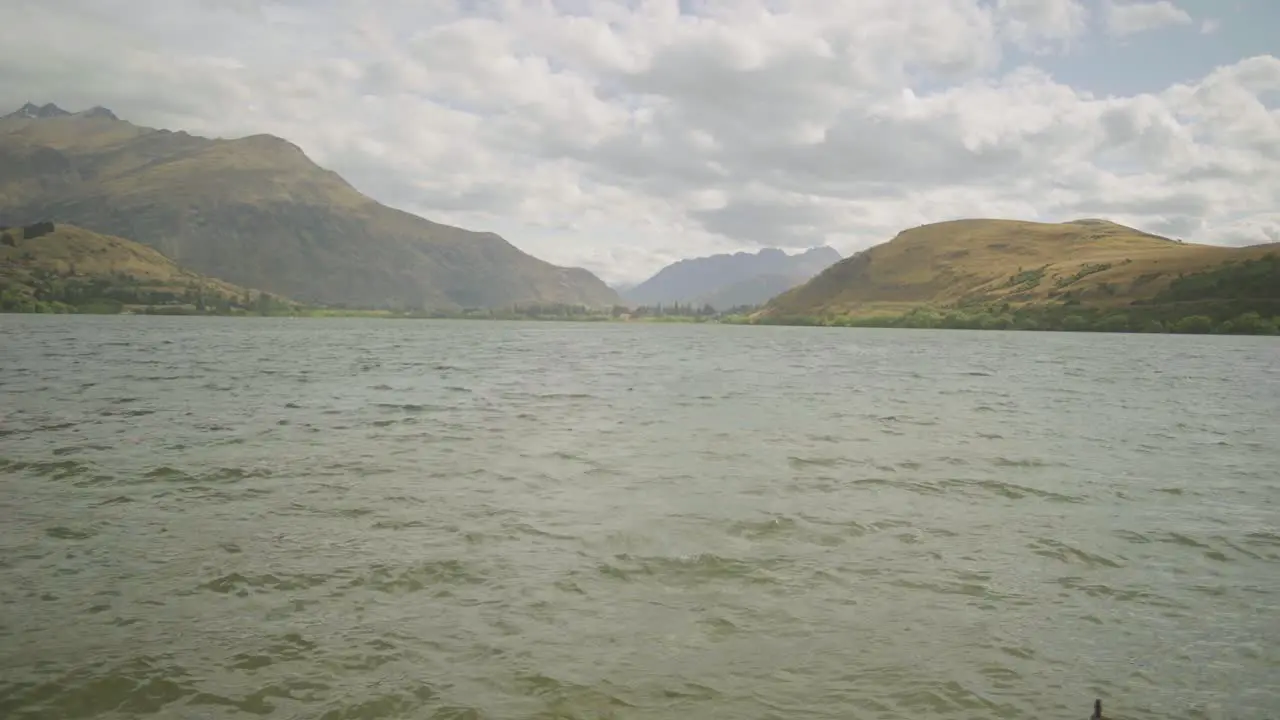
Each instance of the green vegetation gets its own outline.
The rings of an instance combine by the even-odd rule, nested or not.
[[[195,282],[179,290],[121,275],[95,278],[70,278],[37,271],[33,291],[25,294],[12,288],[0,290],[0,311],[44,313],[121,313],[188,315],[407,318],[596,322],[664,322],[894,328],[1156,333],[1280,335],[1280,297],[1273,297],[1280,286],[1280,262],[1275,254],[1260,259],[1231,264],[1178,279],[1152,301],[1137,302],[1125,307],[1087,307],[1075,302],[1013,306],[1006,302],[982,307],[916,307],[904,313],[861,316],[830,313],[817,316],[761,316],[750,305],[719,312],[706,305],[699,306],[680,304],[633,308],[615,306],[607,310],[557,303],[535,303],[499,308],[472,308],[460,310],[403,310],[310,306],[277,299],[268,293],[210,294]]]
[[[1121,310],[1062,305],[971,309],[919,307],[901,315],[758,317],[752,315],[753,308],[745,307],[723,312],[671,312],[675,309],[615,307],[606,312],[582,306],[556,305],[517,306],[497,309],[474,308],[461,310],[393,310],[308,306],[281,301],[265,293],[246,305],[243,300],[226,298],[201,304],[198,297],[150,291],[144,287],[87,285],[62,295],[53,292],[32,298],[7,291],[0,293],[0,312],[110,314],[125,312],[165,315],[340,317],[596,322],[703,323],[888,328],[1211,334],[1280,335],[1280,301],[1265,315],[1254,309],[1232,314],[1241,305],[1190,303],[1183,307],[1137,306]]]
[[[1115,332],[1273,335],[1280,334],[1280,254],[1270,253],[1261,257],[1225,264],[1201,272],[1180,276],[1150,300],[1135,301],[1127,306],[1086,306],[1070,300],[1054,304],[1031,304],[1015,307],[1007,303],[977,307],[918,307],[904,313],[861,316],[831,313],[805,316],[765,316],[749,320],[756,323],[850,327],[1043,330],[1077,332]]]
[[[744,321],[755,323],[838,326],[1053,330],[1057,331],[1273,334],[1280,319],[1280,256],[1275,245],[1236,248],[1176,242],[1105,221],[1080,221],[1055,224],[983,219],[970,219],[931,224],[905,231],[890,240],[837,263],[806,284],[783,293]]]
[[[243,288],[189,272],[155,250],[121,238],[97,234],[74,226],[44,222],[20,228],[0,229],[0,312],[115,314],[123,312],[188,315],[269,315],[297,313],[298,305],[267,293]]]
[[[0,273],[0,312],[22,313],[141,314],[199,316],[239,316],[340,317],[605,322],[716,322],[726,315],[706,305],[696,306],[677,303],[665,306],[629,308],[619,305],[603,310],[582,305],[558,303],[530,303],[501,308],[431,309],[422,307],[398,310],[336,306],[311,306],[282,299],[268,293],[246,290],[223,292],[194,280],[176,287],[172,279],[150,280],[121,272],[92,277],[75,276],[40,268],[26,269],[23,284],[18,285]],[[739,307],[733,310],[742,318],[753,307]]]
[[[1031,270],[1024,270],[1020,268],[1018,273],[1009,277],[1007,281],[997,286],[996,290],[1008,289],[1015,293],[1030,291],[1039,285],[1049,266],[1045,265]]]
[[[743,321],[765,324],[847,327],[1006,330],[1086,332],[1114,332],[1275,335],[1280,333],[1280,312],[1266,318],[1254,310],[1217,320],[1210,315],[1198,314],[1169,317],[1167,312],[1155,313],[1137,309],[1122,311],[1064,306],[1054,306],[970,312],[930,308],[918,308],[902,315],[769,318]]]
[[[1087,263],[1070,276],[1056,278],[1054,285],[1055,289],[1062,289],[1086,277],[1112,268],[1112,263]]]
[[[0,312],[328,317],[437,318],[597,322],[656,322],[807,325],[813,326],[1033,330],[1108,332],[1276,335],[1280,330],[1280,253],[1268,248],[1200,252],[1205,257],[1230,259],[1211,264],[1182,257],[1182,268],[1138,298],[1105,292],[1110,283],[1095,284],[1100,292],[1081,298],[1070,291],[1020,302],[1020,294],[956,293],[947,301],[904,301],[865,305],[819,305],[814,312],[781,313],[777,307],[740,306],[718,313],[711,305],[678,303],[630,308],[619,305],[601,309],[574,303],[519,303],[501,307],[376,309],[334,305],[307,305],[192,273],[155,250],[124,239],[96,234],[70,225],[39,223],[22,228],[0,229]],[[1044,265],[1028,270],[1021,268],[985,286],[1013,290],[1038,287],[1051,266]],[[1069,275],[1053,275],[1055,286],[1064,287],[1131,262],[1125,258],[1115,263],[1082,263]],[[1141,273],[1133,281],[1144,289],[1156,283]],[[854,261],[867,265],[869,255]]]
[[[311,316],[332,316],[356,313],[366,316],[372,312],[382,317],[505,320],[597,322],[645,322],[690,323],[720,322],[727,317],[742,317],[755,307],[740,307],[726,313],[718,312],[708,305],[696,305],[676,303],[669,305],[644,306],[633,308],[617,305],[607,309],[590,308],[586,306],[554,303],[528,303],[502,308],[472,308],[460,310],[435,310],[421,309],[397,312],[387,311],[356,311],[337,308],[300,308],[299,314]]]
[[[194,282],[180,290],[168,283],[141,279],[127,275],[85,278],[61,276],[46,270],[37,269],[30,273],[31,284],[24,288],[0,285],[0,312],[43,313],[117,314],[124,312],[175,315],[283,315],[298,314],[299,306],[276,298],[268,293],[246,293],[241,296],[211,292]]]
[[[762,313],[776,318],[799,317],[898,315],[917,307],[955,309],[977,312],[1002,304],[1048,306],[1069,303],[1098,307],[1124,308],[1138,301],[1152,301],[1178,279],[1205,272],[1224,263],[1244,262],[1275,251],[1275,247],[1229,247],[1180,243],[1109,222],[1034,223],[994,219],[970,219],[936,223],[904,231],[892,239],[836,263],[806,283],[769,300]],[[1260,297],[1236,276],[1220,280],[1241,288],[1239,297]],[[1182,283],[1187,298],[1200,298],[1204,292]],[[1263,268],[1253,268],[1262,280],[1267,273]],[[1201,279],[1210,284],[1218,279]]]
[[[1246,259],[1240,262],[1224,264],[1203,272],[1180,276],[1170,282],[1169,286],[1154,298],[1153,303],[1194,301],[1210,298],[1238,300],[1247,299],[1261,299],[1280,300],[1280,254],[1269,253],[1259,258]]]

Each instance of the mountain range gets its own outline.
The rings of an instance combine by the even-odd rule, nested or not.
[[[112,303],[119,308],[272,312],[271,303],[425,311],[534,306],[564,315],[575,307],[608,308],[618,317],[623,297],[585,269],[555,266],[523,252],[499,236],[436,223],[376,202],[281,138],[268,135],[215,139],[133,125],[102,106],[77,113],[30,103],[0,119],[0,297],[5,308],[63,311]],[[922,225],[845,259],[828,246],[791,255],[777,248],[681,260],[624,292],[628,305],[710,305],[718,310],[761,305],[750,321],[837,324],[910,321],[912,327],[1032,323],[1027,312],[1053,315],[1040,325],[1050,330],[1095,321],[1111,329],[1152,325],[1223,328],[1260,327],[1255,320],[1280,317],[1280,244],[1236,248],[1185,243],[1096,218],[1056,223],[976,218]]]
[[[763,249],[755,253],[740,252],[680,260],[663,268],[650,278],[622,293],[625,300],[633,305],[708,304],[718,310],[761,304],[778,294],[807,280],[825,268],[841,259],[839,253],[830,247],[822,246],[792,255],[775,248]]]
[[[619,295],[586,269],[555,266],[523,252],[498,235],[443,225],[381,204],[360,193],[338,175],[313,163],[298,146],[270,134],[220,140],[133,125],[103,107],[72,114],[52,104],[28,105],[0,119],[0,225],[15,227],[49,220],[147,244],[190,271],[314,304],[399,308],[500,307],[523,303],[559,303],[600,307],[620,303]]]

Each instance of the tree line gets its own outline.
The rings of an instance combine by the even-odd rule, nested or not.
[[[245,291],[239,294],[227,292],[196,282],[177,285],[170,283],[150,283],[125,273],[115,273],[107,276],[77,277],[73,266],[65,276],[39,267],[30,271],[28,281],[22,286],[9,286],[0,291],[0,312],[117,314],[128,309],[157,314],[260,315],[291,314],[294,306],[277,298],[270,293]]]

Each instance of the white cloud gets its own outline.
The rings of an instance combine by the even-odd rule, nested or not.
[[[1128,0],[1107,0],[1106,15],[1107,30],[1112,36],[1124,37],[1173,25],[1188,25],[1192,23],[1192,18],[1187,12],[1168,0],[1132,2]]]
[[[1280,243],[1280,213],[1264,213],[1243,218],[1224,224],[1220,231],[1220,237],[1224,244],[1241,246],[1268,243]]]
[[[388,0],[372,5],[343,0],[138,3],[124,0],[19,0],[0,31],[0,108],[32,100],[77,109],[101,103],[134,122],[220,136],[267,132],[282,135],[377,199],[441,222],[500,232],[515,244],[554,262],[583,265],[611,280],[636,279],[679,257],[771,245],[795,248],[830,242],[844,252],[886,239],[905,227],[957,217],[996,216],[1058,220],[1098,214],[1203,241],[1234,243],[1274,237],[1280,200],[1280,116],[1263,99],[1280,89],[1280,60],[1273,56],[1247,58],[1179,84],[1127,95],[1092,95],[1030,65],[1012,65],[1012,56],[1059,57],[1087,39],[1089,13],[1079,0],[732,0],[684,4],[707,8],[698,16],[680,14],[676,0],[491,0]],[[1107,5],[1105,27],[1127,33],[1181,16],[1170,3]]]
[[[1062,43],[1078,37],[1085,32],[1090,14],[1081,0],[996,0],[997,13],[1001,20],[1006,37],[1023,49],[1035,52],[1047,52],[1055,46],[1051,43]]]

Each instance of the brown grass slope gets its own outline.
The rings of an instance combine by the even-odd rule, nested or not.
[[[621,301],[615,293],[587,270],[555,266],[524,253],[499,236],[436,223],[380,204],[357,191],[338,175],[314,164],[299,148],[275,136],[261,135],[225,140],[140,127],[113,118],[73,115],[35,119],[15,117],[0,119],[0,225],[21,225],[49,219],[143,242],[195,271],[309,302],[377,307],[503,306],[523,302],[564,303],[607,306]]]
[[[98,279],[110,281],[114,285],[140,285],[152,291],[182,294],[190,290],[198,290],[208,297],[244,298],[257,296],[258,292],[184,269],[157,250],[123,238],[100,234],[66,224],[55,224],[50,231],[32,233],[21,227],[0,230],[0,290],[30,295],[44,277],[86,282]]]
[[[1277,250],[1275,245],[1236,248],[1182,243],[1103,220],[1081,220],[1063,223],[1043,223],[998,219],[968,219],[931,224],[898,233],[892,240],[842,260],[809,281],[772,299],[758,314],[765,319],[829,314],[863,316],[898,314],[920,306],[947,307],[1007,303],[1014,307],[1073,301],[1095,307],[1121,306],[1154,297],[1181,273],[1201,272],[1221,263],[1256,258]]]

